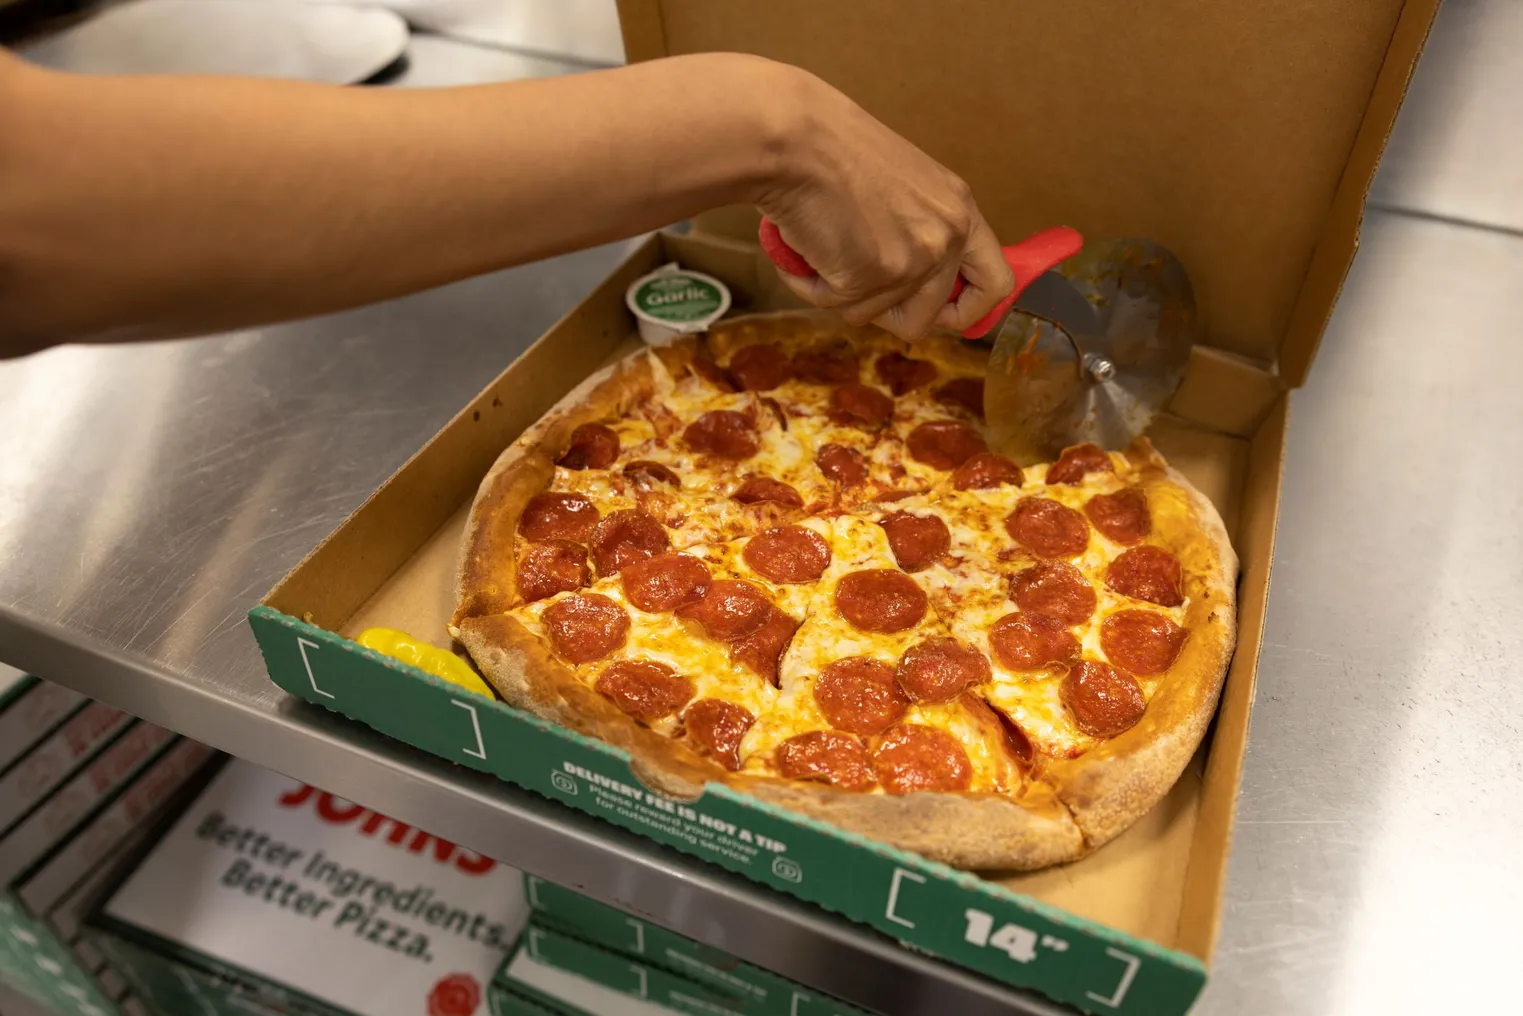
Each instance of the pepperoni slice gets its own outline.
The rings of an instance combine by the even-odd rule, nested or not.
[[[1018,502],[1015,511],[1005,519],[1005,528],[1012,537],[1034,555],[1047,558],[1073,557],[1083,553],[1087,549],[1089,538],[1089,527],[1082,514],[1048,498],[1025,497]]]
[[[951,735],[941,730],[916,723],[900,723],[886,731],[872,753],[874,768],[885,791],[894,794],[928,791],[954,792],[967,790],[971,783],[972,766],[962,745]]]
[[[704,563],[688,555],[675,553],[665,553],[629,564],[620,571],[620,582],[626,598],[638,609],[649,612],[669,611],[702,598],[710,580],[710,571]]]
[[[542,617],[552,648],[562,657],[573,664],[586,663],[603,657],[624,645],[630,626],[628,614],[620,604],[606,596],[595,593],[579,593],[558,600],[545,609]]]
[[[682,715],[688,737],[726,769],[734,771],[740,768],[739,749],[742,739],[755,720],[754,715],[744,708],[721,699],[705,698],[693,702]]]
[[[792,368],[796,376],[805,381],[823,384],[839,384],[858,380],[860,372],[859,360],[856,354],[846,347],[831,347],[801,351],[792,357]]]
[[[1162,615],[1149,610],[1129,609],[1112,614],[1101,624],[1101,647],[1112,663],[1133,674],[1141,676],[1160,674],[1168,670],[1180,653],[1187,636],[1186,630]]]
[[[947,702],[962,694],[966,688],[992,680],[992,673],[989,663],[982,653],[951,638],[939,637],[925,640],[909,648],[901,657],[896,670],[896,679],[912,701],[923,703]]]
[[[821,670],[813,685],[814,698],[827,721],[837,729],[866,736],[878,734],[887,729],[904,715],[909,703],[895,677],[895,670],[892,665],[865,657],[850,657],[833,662]]]
[[[665,529],[657,519],[641,509],[622,509],[610,513],[596,524],[590,540],[593,559],[601,576],[609,576],[632,564],[667,552],[670,548],[670,541]]]
[[[526,540],[535,541],[558,539],[586,542],[599,518],[599,513],[590,500],[579,494],[555,492],[545,492],[533,496],[526,505],[519,523],[519,532]]]
[[[983,378],[962,377],[951,380],[934,391],[933,395],[939,403],[963,409],[979,419],[984,419],[984,390],[985,384]]]
[[[1005,485],[1020,486],[1023,481],[1023,470],[1007,457],[993,452],[981,452],[966,460],[953,471],[952,480],[954,488],[961,490],[990,489]]]
[[[880,429],[892,417],[894,406],[892,398],[875,388],[864,384],[853,382],[838,386],[832,390],[830,401],[831,420],[839,425],[859,427],[868,430]]]
[[[797,490],[787,483],[766,476],[750,475],[731,494],[732,499],[744,504],[752,504],[765,501],[770,501],[801,508],[804,502]]]
[[[855,737],[831,731],[811,731],[788,738],[778,746],[774,753],[774,761],[781,775],[789,779],[818,781],[847,790],[865,791],[876,785],[877,780],[870,758],[861,742]]]
[[[555,539],[530,544],[518,566],[517,575],[518,590],[525,600],[532,602],[586,585],[590,578],[586,548],[580,544],[566,540]]]
[[[751,539],[746,545],[742,553],[745,562],[754,570],[771,581],[785,584],[811,582],[820,578],[832,559],[831,547],[819,534],[803,526],[785,526],[764,531]]]
[[[757,432],[750,419],[741,413],[731,410],[710,410],[684,428],[683,439],[686,445],[695,452],[726,459],[738,460],[747,458],[755,454],[759,447]]]
[[[886,516],[878,523],[884,530],[897,563],[903,570],[911,572],[918,571],[932,564],[950,549],[950,532],[945,522],[936,515],[921,516],[898,510]]]
[[[731,642],[744,638],[759,631],[770,618],[773,605],[760,588],[748,582],[724,579],[711,581],[700,599],[679,606],[675,611],[678,616],[693,620],[702,625],[710,636],[720,641]]]
[[[617,459],[620,445],[618,436],[611,428],[599,423],[584,423],[573,430],[568,447],[555,464],[572,470],[595,469],[606,469]]]
[[[762,343],[743,347],[732,356],[728,372],[742,390],[763,391],[774,389],[789,380],[793,372],[787,356],[777,344]]]
[[[826,477],[843,486],[851,486],[862,483],[867,479],[868,473],[866,458],[858,451],[832,442],[821,447],[817,453],[815,460],[817,466]]]
[[[1181,564],[1174,554],[1155,546],[1145,545],[1127,550],[1110,563],[1106,575],[1107,584],[1114,592],[1167,607],[1179,606],[1183,601]]]
[[[1056,462],[1050,466],[1046,475],[1045,483],[1075,485],[1081,483],[1085,475],[1095,472],[1114,472],[1114,466],[1109,455],[1094,444],[1086,443],[1065,448]]]
[[[842,617],[861,630],[882,633],[890,633],[911,628],[920,622],[927,608],[927,596],[916,582],[901,571],[889,569],[871,569],[852,572],[842,578],[835,591],[835,607]]]
[[[929,384],[937,377],[937,367],[929,361],[907,357],[897,352],[890,352],[878,358],[874,365],[875,374],[889,389],[896,396]]]
[[[1069,625],[1080,625],[1093,614],[1097,604],[1097,596],[1091,584],[1078,569],[1067,563],[1047,561],[1034,565],[1017,574],[1011,584],[1011,597],[1022,610],[1028,613],[1046,615]]]
[[[1046,615],[1013,613],[1000,618],[990,630],[989,643],[992,655],[1006,669],[1014,671],[1037,671],[1053,666],[1067,666],[1079,658],[1080,646],[1078,639],[1061,621]]]
[[[623,660],[612,663],[603,670],[595,684],[595,689],[612,700],[624,712],[635,719],[647,724],[679,712],[695,694],[695,687],[689,679],[675,673],[671,667],[656,661]]]
[[[690,368],[694,374],[721,391],[728,393],[736,390],[735,381],[726,370],[710,359],[704,356],[698,356],[691,361]]]
[[[1085,513],[1096,529],[1113,541],[1125,545],[1134,545],[1151,533],[1151,519],[1145,495],[1139,488],[1129,487],[1112,494],[1101,494],[1090,499],[1085,506]]]
[[[984,439],[968,424],[951,420],[937,420],[920,424],[911,431],[906,439],[910,456],[917,461],[938,469],[953,470],[974,456],[988,450]]]
[[[780,661],[800,623],[774,605],[760,628],[753,633],[733,642],[730,651],[731,659],[765,679],[776,688],[779,684],[779,673]]]
[[[1086,659],[1070,670],[1060,685],[1060,698],[1081,731],[1093,737],[1104,738],[1114,737],[1133,727],[1143,717],[1147,703],[1139,685],[1133,677],[1106,664]]]
[[[677,488],[681,488],[681,481],[677,474],[667,466],[651,460],[637,460],[626,464],[623,469],[624,474],[638,487],[643,490],[655,489],[659,485],[665,485]]]

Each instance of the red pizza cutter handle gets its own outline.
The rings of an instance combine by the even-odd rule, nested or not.
[[[1003,319],[1016,299],[1035,278],[1078,253],[1083,243],[1081,235],[1070,227],[1060,226],[1043,230],[1016,244],[1002,248],[1002,253],[1015,278],[1014,289],[982,318],[962,333],[968,339],[983,338]],[[759,235],[761,247],[773,263],[783,272],[800,277],[811,277],[817,274],[803,257],[785,242],[775,222],[765,217],[761,220]],[[949,296],[949,302],[954,302],[966,286],[966,280],[959,274]]]

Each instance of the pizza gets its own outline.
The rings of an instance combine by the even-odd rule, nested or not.
[[[1051,463],[1024,468],[987,448],[982,420],[985,352],[948,334],[905,343],[874,327],[853,328],[820,311],[735,317],[667,348],[642,349],[587,380],[503,453],[482,483],[466,525],[453,633],[507,702],[628,750],[637,775],[660,791],[690,798],[717,781],[825,822],[964,868],[1031,869],[1078,858],[1114,837],[1167,793],[1196,749],[1211,717],[1234,642],[1236,559],[1216,510],[1143,439],[1121,453],[1080,444]]]

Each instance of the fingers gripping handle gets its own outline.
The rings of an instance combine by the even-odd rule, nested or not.
[[[1041,231],[1016,244],[1001,248],[1003,255],[1015,278],[1014,289],[982,318],[962,333],[965,338],[982,338],[1001,320],[1021,293],[1035,278],[1078,253],[1082,246],[1082,236],[1071,227],[1059,226]],[[779,270],[795,276],[809,277],[817,274],[804,258],[786,243],[775,223],[765,216],[761,221],[759,239],[762,249]],[[966,280],[959,274],[949,296],[949,302],[954,302],[966,286]]]
[[[770,218],[762,217],[759,229],[759,242],[764,252],[779,270],[791,275],[802,277],[812,277],[817,274],[810,264],[782,238],[779,228]]]
[[[1083,243],[1081,235],[1071,227],[1059,226],[1043,230],[1018,243],[1001,248],[1004,257],[1014,276],[1014,288],[984,316],[963,332],[963,337],[971,339],[982,338],[997,326],[1023,291],[1039,276],[1079,253]],[[965,287],[965,280],[959,274],[948,299],[954,302]]]

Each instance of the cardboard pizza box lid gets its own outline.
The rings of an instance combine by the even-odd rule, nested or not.
[[[1354,254],[1368,187],[1440,0],[1269,0],[1230,4],[1185,0],[1090,0],[1084,3],[1011,3],[1006,0],[878,0],[872,4],[779,0],[618,0],[629,60],[704,51],[745,51],[805,67],[834,85],[966,179],[995,230],[1006,243],[1060,222],[1095,237],[1144,236],[1160,241],[1183,260],[1196,287],[1205,343],[1275,370],[1286,385],[1302,384]],[[705,230],[754,240],[755,217],[731,212],[701,218]]]

